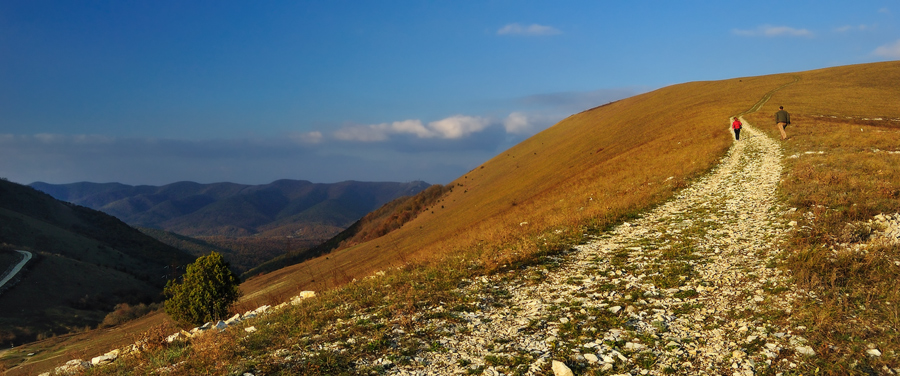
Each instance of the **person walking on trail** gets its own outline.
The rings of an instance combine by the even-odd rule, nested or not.
[[[732,124],[732,128],[734,132],[735,136],[735,140],[739,141],[740,139],[740,133],[742,126],[742,124],[738,117],[735,117],[733,122]]]
[[[783,109],[783,106],[779,106],[779,111],[775,113],[776,124],[778,127],[781,134],[781,139],[784,140],[787,138],[785,131],[785,127],[790,124],[790,116],[788,112]]]

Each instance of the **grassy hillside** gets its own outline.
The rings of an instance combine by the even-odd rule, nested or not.
[[[283,370],[281,361],[253,356],[296,344],[299,337],[314,347],[322,326],[344,316],[343,312],[377,309],[385,317],[414,314],[423,305],[453,304],[466,299],[450,293],[462,279],[508,269],[563,250],[587,234],[598,232],[668,198],[714,164],[732,142],[728,118],[751,108],[763,98],[772,98],[746,119],[774,135],[771,116],[779,104],[792,113],[791,138],[784,142],[787,158],[782,194],[786,201],[797,208],[796,220],[802,224],[784,246],[791,250],[784,261],[799,283],[819,296],[800,303],[796,310],[818,355],[811,364],[800,365],[804,375],[818,368],[829,374],[866,373],[896,360],[896,356],[876,359],[864,355],[869,342],[883,349],[897,349],[898,268],[894,262],[900,258],[897,246],[866,254],[831,252],[847,221],[863,220],[874,213],[900,210],[897,155],[872,150],[897,150],[900,141],[894,119],[900,119],[897,84],[900,61],[777,75],[675,85],[576,114],[494,158],[449,184],[454,188],[401,227],[385,236],[257,277],[241,285],[246,294],[239,310],[276,302],[307,288],[321,292],[319,298],[269,321],[272,327],[248,340],[226,334],[190,350],[178,348],[147,355],[172,362],[186,361],[182,369],[212,374],[227,374],[251,357],[255,369]],[[106,370],[104,374],[153,371],[160,363],[145,363],[146,356]],[[322,358],[293,370],[315,372],[317,368],[338,367],[347,357]],[[358,323],[359,329],[374,335],[391,328],[377,328]],[[97,355],[109,348],[78,347],[84,354]],[[381,280],[362,280],[377,270],[389,270]],[[342,289],[326,290],[357,278],[361,280]],[[405,328],[415,330],[412,320]],[[812,150],[825,154],[804,154]]]
[[[749,108],[769,91],[793,79],[788,74],[712,82],[697,82],[671,86],[573,115],[541,133],[504,152],[449,184],[454,189],[407,224],[386,236],[291,267],[252,279],[245,283],[248,298],[289,295],[298,289],[320,289],[344,283],[376,271],[419,261],[426,262],[464,254],[485,258],[492,263],[500,265],[508,260],[546,250],[541,236],[576,237],[586,229],[599,229],[626,218],[640,209],[664,200],[693,177],[704,172],[720,157],[731,141],[727,128],[727,118]],[[296,282],[286,286],[277,282],[285,278]]]
[[[0,345],[19,344],[41,338],[94,326],[119,302],[147,302],[156,299],[168,279],[176,275],[178,268],[192,261],[192,257],[156,241],[110,216],[85,208],[61,202],[31,188],[0,180],[0,243],[6,243],[6,248],[28,250],[35,254],[35,258],[27,265],[24,276],[19,283],[0,295]]]
[[[757,114],[747,118],[776,137],[773,114],[781,104],[791,113],[792,125],[787,128],[788,140],[784,142],[787,167],[781,191],[788,206],[798,209],[789,219],[797,221],[798,225],[785,247],[793,251],[785,264],[793,273],[799,286],[814,293],[797,304],[799,325],[805,326],[818,355],[805,371],[839,375],[884,373],[883,367],[900,368],[900,332],[900,281],[896,277],[900,271],[900,246],[878,246],[867,252],[848,250],[844,246],[867,241],[871,233],[865,225],[873,216],[900,212],[900,105],[900,61],[823,69],[799,74],[800,81],[778,92]],[[892,350],[879,357],[871,357],[865,352],[871,347]]]

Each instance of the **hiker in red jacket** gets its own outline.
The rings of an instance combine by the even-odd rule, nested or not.
[[[740,120],[736,117],[735,116],[732,126],[733,131],[734,129],[735,139],[739,141],[739,137],[741,128],[742,128],[742,124]]]

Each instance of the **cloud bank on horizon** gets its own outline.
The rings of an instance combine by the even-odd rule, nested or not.
[[[20,171],[12,180],[25,184],[39,181],[62,183],[81,181],[130,183],[159,185],[188,180],[206,182],[232,181],[266,183],[284,177],[316,176],[321,183],[348,180],[377,181],[401,181],[422,180],[433,183],[449,182],[446,170],[460,175],[501,151],[546,128],[586,103],[607,103],[639,93],[639,88],[581,93],[557,93],[519,98],[518,102],[545,110],[532,113],[514,112],[503,118],[457,115],[429,122],[413,119],[378,124],[346,126],[327,133],[320,131],[292,132],[272,137],[211,138],[197,140],[149,137],[123,137],[81,134],[0,134],[0,171]],[[154,177],[153,172],[164,170],[163,178]]]
[[[0,110],[0,176],[18,182],[117,181],[130,184],[166,184],[176,181],[265,183],[285,177],[324,182],[354,180],[447,182],[573,113],[674,83],[776,73],[900,58],[895,2],[881,0],[866,4],[763,1],[751,10],[736,4],[710,4],[702,2],[608,4],[589,1],[553,2],[432,3],[403,0],[394,3],[316,2],[219,3],[215,8],[166,0],[92,4],[62,0],[43,3],[15,0],[0,3]],[[721,51],[738,49],[744,59],[723,59]]]
[[[735,29],[733,32],[738,35],[745,36],[754,36],[777,37],[783,36],[804,37],[813,37],[814,35],[812,32],[806,29],[799,29],[787,26],[782,26],[762,25],[754,29],[746,30]]]

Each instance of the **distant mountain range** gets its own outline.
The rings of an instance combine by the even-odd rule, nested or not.
[[[289,237],[327,239],[343,230],[368,213],[398,197],[414,195],[428,187],[427,183],[419,181],[405,183],[348,181],[330,184],[320,184],[296,180],[280,180],[264,185],[247,185],[231,183],[202,184],[191,182],[181,182],[160,186],[134,186],[116,183],[92,183],[52,184],[37,182],[30,186],[61,200],[108,213],[133,226],[164,230],[187,236],[214,236],[241,237],[254,235],[262,237]]]
[[[175,277],[195,257],[160,242],[113,217],[97,211],[57,200],[32,188],[0,179],[0,252],[22,249],[32,252],[35,256],[17,277],[18,283],[0,294],[0,345],[15,344],[95,325],[118,303],[133,303],[156,301],[167,280]],[[9,265],[0,265],[1,273]]]

